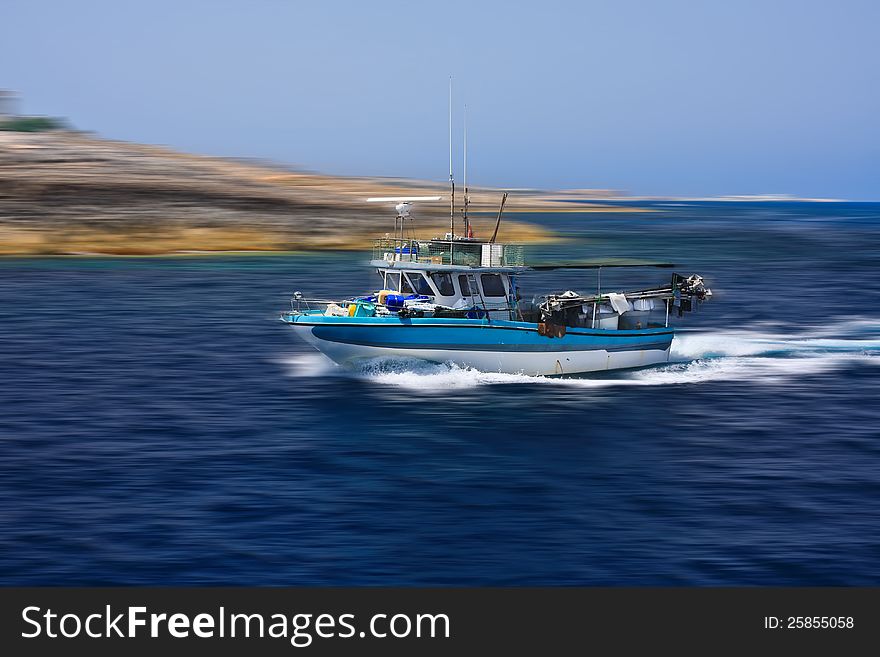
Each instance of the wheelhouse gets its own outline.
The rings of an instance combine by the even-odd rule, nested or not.
[[[446,265],[425,266],[413,263],[374,261],[384,290],[405,295],[417,295],[425,297],[428,302],[455,309],[461,309],[474,307],[495,310],[509,309],[514,316],[518,300],[516,274],[523,268],[485,267],[461,267]]]

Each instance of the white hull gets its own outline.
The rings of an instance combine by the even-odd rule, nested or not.
[[[534,375],[568,375],[611,370],[637,368],[668,362],[670,349],[646,349],[610,352],[603,349],[594,349],[579,351],[538,352],[447,350],[440,349],[376,347],[323,340],[314,336],[309,326],[294,326],[296,334],[341,366],[355,367],[364,361],[381,358],[411,358],[440,363],[446,362],[485,372]]]

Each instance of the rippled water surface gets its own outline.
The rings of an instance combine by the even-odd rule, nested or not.
[[[683,273],[701,272],[716,293],[675,339],[672,362],[663,367],[566,379],[526,378],[413,362],[374,362],[358,373],[343,372],[296,339],[276,317],[293,289],[332,297],[366,290],[363,254],[145,259],[57,258],[0,260],[0,581],[5,584],[385,584],[389,585],[552,584],[876,584],[880,565],[880,205],[825,203],[654,203],[646,213],[563,214],[526,217],[560,231],[566,241],[530,250],[531,258],[632,257],[676,262]],[[593,289],[594,273],[556,272],[527,286],[531,289]],[[661,282],[669,270],[604,272],[606,289]]]

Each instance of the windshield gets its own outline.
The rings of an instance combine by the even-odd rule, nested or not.
[[[433,296],[435,293],[428,282],[421,273],[410,273],[406,275],[410,282],[412,287],[416,293],[420,295]]]
[[[447,273],[432,273],[431,278],[438,289],[441,296],[453,296],[455,293],[453,283],[452,275]]]

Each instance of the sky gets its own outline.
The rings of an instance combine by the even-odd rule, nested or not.
[[[880,2],[848,0],[538,1],[479,2],[232,0],[80,0],[3,0],[0,15],[0,87],[21,92],[23,112],[67,117],[74,126],[110,138],[165,145],[185,151],[221,156],[259,158],[325,173],[411,177],[442,181],[448,178],[447,94],[449,76],[454,78],[455,177],[461,181],[462,108],[467,104],[469,184],[510,188],[611,188],[637,195],[682,196],[782,194],[880,201]]]

